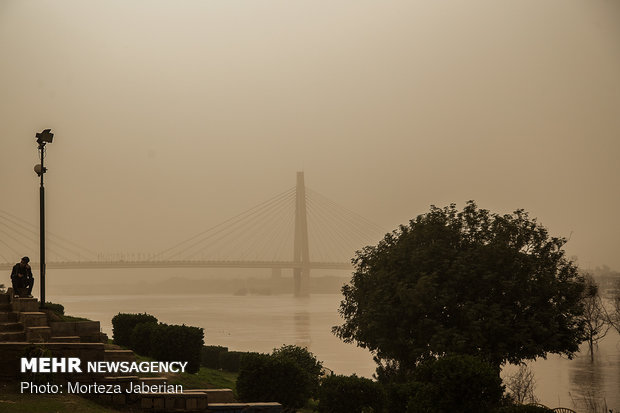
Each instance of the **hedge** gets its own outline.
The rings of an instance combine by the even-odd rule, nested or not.
[[[138,324],[147,322],[156,323],[158,322],[157,318],[149,314],[144,313],[138,314],[120,313],[112,318],[113,330],[113,340],[115,344],[128,347],[131,347],[131,335],[134,328]]]
[[[231,372],[239,372],[240,370],[241,359],[244,355],[249,354],[260,354],[258,353],[254,353],[234,351],[220,352],[218,357],[220,369]]]
[[[228,348],[221,346],[203,346],[201,352],[201,366],[213,369],[221,369],[219,358],[221,353],[228,352]]]
[[[182,325],[169,325],[161,323],[151,333],[152,344],[151,342],[152,357],[161,361],[187,361],[186,372],[193,373],[198,372],[200,368],[201,350],[204,344],[204,330],[201,328]]]
[[[322,378],[320,387],[318,410],[322,413],[358,412],[367,411],[382,412],[386,400],[383,388],[380,384],[369,379],[360,377],[355,375],[349,376],[333,375]]]
[[[304,372],[299,365],[289,359],[276,357],[272,355],[253,353],[246,353],[241,360],[241,366],[237,380],[236,387],[239,398],[244,401],[253,402],[261,402],[276,401],[288,408],[295,408],[302,407],[307,401],[310,394],[304,387],[306,381]]]
[[[155,332],[160,326],[154,322],[146,322],[144,323],[140,323],[135,326],[130,337],[130,348],[141,355],[152,357],[153,355],[153,340]]]

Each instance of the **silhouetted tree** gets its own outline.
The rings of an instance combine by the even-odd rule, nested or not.
[[[509,393],[514,402],[521,404],[526,403],[537,403],[539,401],[534,392],[536,384],[533,371],[525,364],[521,364],[517,372],[507,377],[504,382]]]
[[[334,333],[346,342],[353,342],[372,351],[379,366],[378,371],[408,373],[421,361],[447,354],[469,354],[485,359],[497,367],[506,362],[516,363],[553,353],[564,354],[571,357],[584,339],[583,310],[581,300],[584,282],[575,265],[565,257],[564,246],[566,239],[549,236],[547,230],[522,210],[501,216],[479,208],[471,200],[460,213],[453,204],[443,208],[431,207],[430,212],[420,216],[387,235],[375,246],[369,246],[358,252],[354,260],[355,270],[351,282],[341,289],[344,296],[339,311],[345,322],[333,328]]]
[[[612,296],[612,308],[609,314],[609,321],[612,327],[614,327],[620,334],[620,279],[615,284],[615,289]]]
[[[598,286],[592,276],[588,275],[585,278],[585,287],[582,298],[584,311],[582,316],[585,326],[585,330],[586,340],[588,343],[591,361],[594,361],[594,347],[601,339],[605,337],[612,324],[610,319],[610,315],[606,311],[600,295]]]

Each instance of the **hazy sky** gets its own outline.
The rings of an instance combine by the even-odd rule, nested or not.
[[[0,1],[0,207],[36,224],[38,220],[38,180],[32,169],[38,161],[34,133],[52,127],[56,139],[48,148],[46,184],[48,229],[97,251],[155,252],[253,206],[295,185],[295,172],[304,169],[308,186],[388,229],[427,211],[430,204],[442,206],[474,199],[481,206],[501,213],[524,207],[555,235],[572,236],[567,248],[585,266],[608,265],[620,270],[620,191],[620,2],[615,0],[287,1],[63,1]]]

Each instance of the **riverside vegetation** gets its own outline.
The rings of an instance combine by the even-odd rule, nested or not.
[[[290,411],[349,412],[447,412],[480,413],[539,412],[550,411],[541,407],[525,406],[514,402],[517,398],[506,392],[495,366],[487,361],[471,355],[450,355],[426,360],[417,366],[407,381],[386,380],[387,375],[381,374],[379,382],[356,376],[326,375],[322,363],[308,350],[299,346],[286,345],[276,349],[270,354],[231,351],[221,346],[205,346],[197,337],[203,338],[202,329],[186,326],[175,326],[176,338],[169,342],[165,360],[184,361],[199,360],[200,367],[192,374],[170,375],[169,383],[201,387],[217,385],[234,389],[237,398],[244,402],[277,401]],[[139,347],[148,355],[155,356],[161,354],[144,347],[143,334],[156,334],[157,318],[148,314],[118,314],[113,320],[115,344],[124,344],[136,351]]]
[[[192,372],[200,374],[202,368],[229,370],[236,374],[236,395],[244,401],[278,401],[291,411],[304,407],[306,411],[334,412],[519,413],[551,412],[546,407],[519,404],[524,395],[513,388],[508,392],[500,377],[501,366],[508,362],[517,364],[553,353],[573,357],[582,341],[594,342],[601,333],[596,324],[587,332],[586,300],[596,296],[596,289],[587,285],[575,264],[565,257],[564,245],[567,239],[550,236],[545,228],[521,209],[506,215],[494,214],[469,202],[462,212],[454,207],[436,208],[389,233],[377,246],[370,246],[357,253],[353,278],[342,290],[344,297],[340,310],[344,323],[333,330],[341,339],[371,350],[378,364],[376,381],[354,376],[324,376],[321,361],[306,349],[294,346],[284,346],[268,354],[235,352],[219,346],[204,346],[204,332],[201,328],[163,324],[149,314],[119,314],[113,318],[114,342],[161,361],[189,361]],[[619,316],[607,318],[612,325],[618,325]]]

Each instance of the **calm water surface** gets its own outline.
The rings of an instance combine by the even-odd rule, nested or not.
[[[101,321],[102,330],[112,337],[111,317],[120,312],[145,312],[155,315],[161,322],[198,326],[205,329],[205,342],[210,345],[224,345],[231,350],[269,352],[274,348],[286,344],[294,344],[308,347],[326,366],[339,374],[356,374],[370,378],[375,368],[372,358],[367,351],[341,341],[331,333],[331,327],[342,322],[336,311],[342,296],[335,294],[317,295],[302,299],[284,295],[274,296],[193,295],[69,296],[57,296],[54,301],[64,303],[67,314],[74,314]],[[580,412],[587,412],[586,405],[595,403],[620,412],[620,336],[614,330],[599,344],[593,364],[585,346],[574,361],[555,356],[529,364],[535,373],[537,395],[541,402],[553,408],[558,406],[578,408]],[[503,374],[510,374],[517,368],[508,365]]]
[[[306,347],[324,362],[324,366],[339,374],[356,374],[371,377],[375,367],[369,352],[354,345],[344,343],[331,333],[331,327],[341,322],[337,312],[340,296],[336,294],[316,295],[306,298],[297,298],[281,295],[273,296],[194,295],[56,296],[53,300],[64,304],[66,314],[73,314],[101,321],[102,330],[112,338],[111,318],[119,312],[139,313],[146,312],[157,317],[160,321],[171,324],[185,324],[205,328],[205,344],[227,346],[230,350],[268,352],[284,344],[294,344]]]

